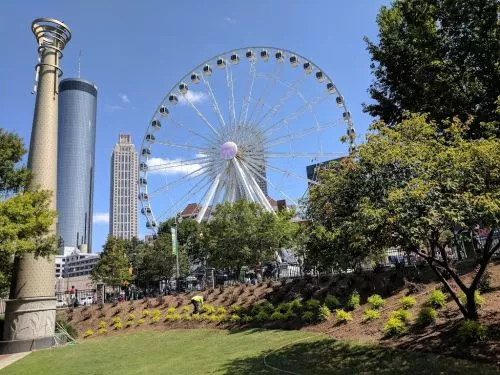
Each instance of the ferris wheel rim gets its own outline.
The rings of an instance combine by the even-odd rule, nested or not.
[[[220,58],[233,54],[240,54],[249,51],[257,52],[255,63],[260,60],[259,53],[264,50],[277,52],[279,51],[289,56],[286,57],[296,56],[299,60],[301,64],[307,62],[312,65],[312,69],[309,73],[315,70],[321,72],[325,77],[324,84],[331,83],[337,95],[342,101],[339,107],[343,108],[345,113],[349,114],[346,122],[348,131],[353,131],[353,122],[346,102],[340,90],[328,73],[312,60],[307,58],[300,54],[285,48],[270,46],[249,46],[229,50],[215,55],[205,60],[191,69],[176,82],[167,92],[156,108],[151,117],[144,136],[141,143],[141,152],[138,159],[143,160],[142,150],[146,148],[148,142],[146,138],[148,134],[151,134],[150,130],[153,122],[158,116],[160,109],[168,99],[170,95],[175,95],[178,87],[190,79],[190,75],[196,72],[202,72],[202,68],[212,62]],[[140,180],[143,175],[147,177],[148,173],[138,168],[137,175],[137,181],[139,196],[139,200],[141,204],[141,211],[148,221],[155,223],[156,219],[152,209],[150,199],[145,199],[141,198],[145,192],[148,197],[148,187],[140,184]],[[227,59],[227,64],[224,68],[226,72],[231,63],[230,59]],[[354,144],[354,140],[350,138],[350,150]],[[153,227],[150,228],[156,234],[157,228]],[[291,64],[283,61],[282,66]],[[172,106],[164,106],[168,109]],[[146,156],[146,162],[150,157]],[[271,54],[268,58],[271,60]]]

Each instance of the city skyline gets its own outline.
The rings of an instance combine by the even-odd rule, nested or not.
[[[305,2],[299,2],[295,8],[281,0],[271,4],[215,3],[205,12],[191,12],[193,4],[179,4],[163,16],[166,27],[150,22],[148,16],[163,7],[163,3],[131,4],[125,8],[120,21],[108,17],[120,3],[88,1],[84,5],[50,1],[43,5],[34,3],[28,8],[12,3],[4,5],[3,19],[9,30],[13,30],[14,40],[6,46],[8,54],[18,61],[12,72],[0,72],[0,80],[5,83],[0,89],[0,111],[4,128],[18,132],[29,145],[31,112],[23,109],[31,107],[34,99],[30,94],[34,75],[32,61],[36,57],[29,48],[18,48],[32,42],[32,35],[26,25],[39,15],[49,14],[70,24],[74,32],[72,44],[65,52],[65,77],[77,76],[80,51],[82,76],[99,86],[99,100],[97,112],[97,124],[93,237],[93,252],[100,252],[108,234],[109,222],[109,152],[113,147],[120,132],[131,133],[138,150],[155,106],[177,80],[202,61],[223,51],[250,45],[274,45],[292,49],[310,57],[332,75],[349,104],[358,134],[364,133],[372,118],[362,112],[361,103],[370,100],[366,90],[371,80],[369,67],[370,61],[362,39],[364,35],[375,38],[377,33],[375,18],[377,10],[389,1],[380,1],[367,4],[361,1],[339,4],[321,0],[313,8]],[[299,27],[292,29],[288,26],[301,20],[318,18],[318,9],[329,16],[322,21],[298,23]],[[142,237],[148,233],[144,220],[140,218],[138,236]],[[185,30],[186,13],[197,29]],[[136,24],[134,30],[121,27],[123,23]],[[131,46],[137,48],[137,53],[130,54]],[[86,27],[90,19],[94,27]],[[278,18],[272,16],[277,13],[282,15]],[[313,43],[320,38],[321,44]],[[108,43],[113,40],[113,49]]]

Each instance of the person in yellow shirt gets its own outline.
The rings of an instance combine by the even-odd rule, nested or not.
[[[200,307],[203,305],[203,297],[199,295],[196,295],[191,298],[191,303],[192,303],[194,308],[193,313],[194,314],[198,314],[199,312]]]

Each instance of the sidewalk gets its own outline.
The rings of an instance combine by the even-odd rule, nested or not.
[[[0,355],[0,370],[21,359],[31,353],[32,352],[22,352],[20,353],[10,354]]]

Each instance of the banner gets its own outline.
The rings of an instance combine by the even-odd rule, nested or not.
[[[171,227],[172,246],[172,252],[175,256],[177,253],[177,228],[174,226]]]

